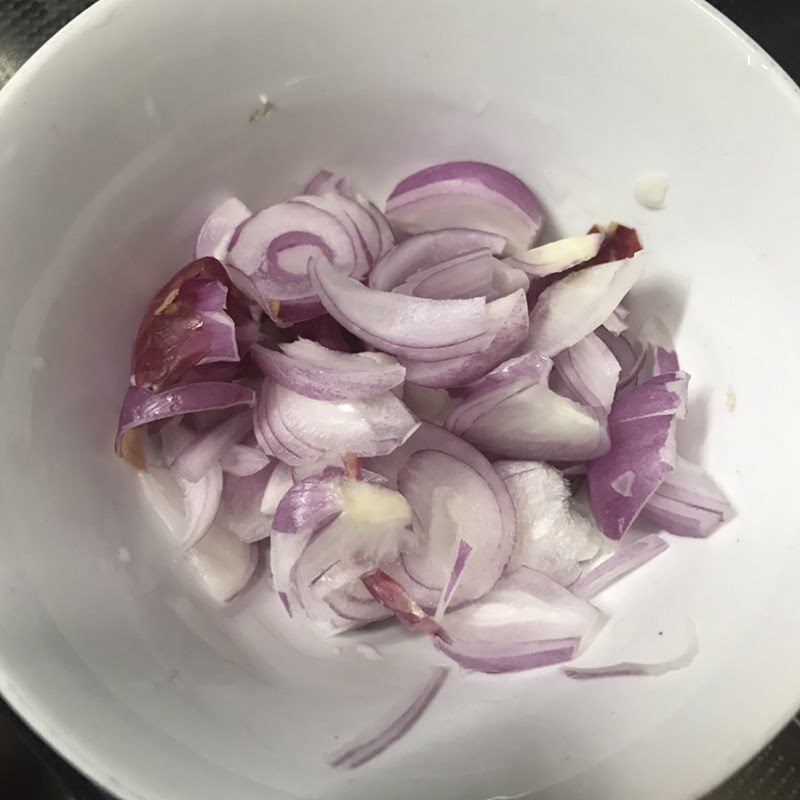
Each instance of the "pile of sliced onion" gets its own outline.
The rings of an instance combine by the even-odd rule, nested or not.
[[[227,603],[255,580],[268,580],[287,615],[328,636],[392,618],[431,646],[431,657],[486,673],[518,672],[566,662],[587,647],[608,616],[593,603],[604,589],[668,549],[668,535],[705,538],[733,513],[725,495],[703,468],[679,457],[675,430],[686,415],[688,380],[664,325],[653,319],[638,331],[623,300],[644,271],[637,231],[614,224],[544,244],[535,242],[544,221],[540,202],[522,180],[493,165],[464,161],[426,167],[398,182],[382,211],[347,178],[322,169],[292,199],[255,212],[235,197],[214,208],[200,230],[193,261],[175,274],[151,300],[135,338],[130,382],[120,411],[115,450],[141,470],[148,497],[176,534],[177,545],[211,597]],[[398,716],[330,758],[333,766],[356,767],[382,752],[413,725],[440,689],[448,670],[437,666]],[[603,667],[565,668],[571,678],[660,674],[691,662],[692,648],[663,665],[620,662]],[[666,534],[636,533],[640,515]],[[583,484],[588,490],[588,509],[574,493]],[[258,572],[257,561],[267,549],[270,567]]]

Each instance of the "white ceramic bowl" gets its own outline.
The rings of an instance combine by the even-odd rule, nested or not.
[[[698,796],[757,751],[800,704],[800,552],[797,501],[800,296],[796,235],[800,211],[800,95],[793,84],[761,50],[706,5],[688,0],[606,1],[320,0],[103,0],[43,48],[0,95],[0,340],[4,357],[1,386],[0,688],[15,708],[68,759],[126,800],[282,800],[286,798],[472,800],[520,795],[557,800],[669,800]],[[623,616],[583,661],[597,663],[617,652],[654,658],[681,645],[689,618],[696,623],[701,652],[689,669],[657,679],[570,682],[555,669],[504,677],[456,674],[412,733],[383,756],[352,774],[331,770],[323,761],[336,742],[390,708],[434,655],[424,643],[384,632],[364,634],[385,656],[370,662],[354,649],[358,636],[332,644],[299,634],[256,589],[230,608],[218,609],[197,594],[137,496],[133,473],[112,455],[111,440],[128,370],[129,345],[145,301],[170,272],[189,259],[198,224],[228,191],[257,207],[290,195],[320,165],[345,170],[379,198],[399,177],[422,165],[454,158],[479,158],[510,169],[529,182],[546,204],[554,230],[581,232],[596,220],[620,219],[639,227],[648,248],[648,275],[631,304],[639,314],[659,312],[676,331],[682,360],[693,376],[689,420],[680,433],[685,454],[706,464],[736,503],[739,517],[708,541],[675,540],[669,552],[606,594],[601,605]],[[671,176],[667,210],[647,212],[632,199],[633,180],[651,170]],[[276,106],[265,118],[249,121],[264,92]]]

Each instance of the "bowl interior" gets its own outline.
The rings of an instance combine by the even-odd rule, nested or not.
[[[798,216],[800,99],[789,81],[761,51],[699,4],[683,0],[580,2],[322,2],[104,0],[39,53],[0,97],[0,340],[5,357],[0,384],[0,479],[5,525],[0,547],[0,690],[62,752],[123,797],[309,798],[467,800],[529,792],[541,798],[670,798],[694,796],[749,756],[795,707],[800,656],[792,638],[800,620],[792,445],[798,440],[798,284],[794,230]],[[294,194],[320,166],[345,171],[379,201],[399,178],[422,165],[458,158],[478,158],[514,171],[534,188],[549,211],[549,234],[582,232],[595,222],[617,219],[640,228],[647,250],[647,275],[629,303],[638,319],[657,313],[675,333],[683,363],[692,376],[689,418],[680,431],[682,454],[709,467],[739,509],[737,519],[707,542],[672,540],[670,552],[602,597],[600,605],[619,617],[583,661],[656,658],[681,650],[690,619],[699,631],[700,655],[689,669],[658,679],[572,683],[555,669],[500,678],[457,672],[408,738],[354,774],[334,771],[323,760],[346,737],[388,714],[439,657],[423,643],[386,628],[324,642],[286,619],[261,585],[224,609],[202,599],[168,538],[140,500],[134,474],[111,453],[117,410],[128,376],[130,344],[145,302],[172,271],[191,259],[197,229],[214,204],[232,192],[256,209]],[[655,170],[671,177],[667,210],[652,213],[635,204],[634,179]],[[358,642],[375,645],[383,657],[367,660]],[[263,94],[274,106],[260,116]]]

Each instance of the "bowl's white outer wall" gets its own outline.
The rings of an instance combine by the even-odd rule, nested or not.
[[[122,797],[155,800],[276,800],[280,798],[473,800],[524,793],[555,800],[671,800],[696,796],[741,763],[773,734],[800,702],[800,527],[797,508],[798,426],[800,96],[765,53],[707,8],[686,0],[456,1],[105,0],[79,18],[31,60],[0,96],[0,334],[4,356],[0,400],[3,529],[0,550],[0,689],[25,718],[69,759]],[[595,663],[626,648],[655,657],[662,641],[679,648],[688,617],[697,624],[701,654],[689,669],[657,679],[571,683],[556,670],[502,678],[455,674],[415,731],[379,760],[350,775],[328,769],[322,757],[337,741],[386,711],[420,676],[406,665],[437,659],[424,645],[375,634],[388,657],[373,663],[296,632],[255,591],[232,609],[214,610],[187,587],[171,552],[137,500],[132,474],[110,454],[116,410],[127,376],[128,347],[144,302],[173,268],[188,260],[198,223],[227,191],[258,207],[293,193],[318,166],[345,169],[378,197],[411,168],[450,158],[479,158],[511,168],[538,190],[558,231],[578,233],[597,220],[620,219],[639,227],[648,248],[648,275],[631,306],[660,313],[674,329],[692,382],[691,419],[681,433],[687,454],[706,463],[735,501],[739,517],[708,542],[676,541],[668,553],[602,598],[602,606],[627,616],[590,655]],[[648,213],[632,200],[633,179],[650,170],[671,176],[667,210]],[[276,104],[264,120],[248,121],[263,92]],[[118,560],[119,547],[131,549],[132,563]]]

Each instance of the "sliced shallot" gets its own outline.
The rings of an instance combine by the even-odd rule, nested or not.
[[[395,187],[386,202],[386,215],[395,230],[413,234],[457,227],[479,230],[498,234],[506,238],[513,253],[529,249],[543,224],[543,213],[540,203],[527,186],[517,178],[506,171],[485,163],[463,161],[435,165],[408,176]]]
[[[532,311],[528,348],[550,357],[577,343],[605,321],[636,282],[642,273],[643,265],[640,260],[634,259],[600,264],[568,275],[545,289],[539,297]]]
[[[283,386],[295,392],[314,399],[336,401],[367,398],[382,394],[401,384],[405,377],[405,368],[392,357],[382,353],[367,352],[354,354],[337,352],[309,340],[301,339],[294,342],[280,345],[282,353],[255,345],[252,352],[256,362],[264,372]]]
[[[431,703],[441,688],[449,672],[446,667],[437,667],[433,672],[405,710],[387,726],[376,733],[365,735],[330,757],[328,763],[335,767],[355,768],[379,755],[406,733],[416,722]]]
[[[252,211],[243,203],[235,197],[230,197],[213,210],[201,228],[196,245],[196,259],[209,256],[223,262],[226,258],[230,244],[239,226],[252,216]]]
[[[608,419],[612,447],[606,454],[590,462],[587,471],[590,505],[600,530],[609,538],[618,539],[625,533],[669,473],[673,471],[677,459],[675,433],[676,419],[685,415],[687,374],[680,372],[654,377],[616,399]]]
[[[667,543],[656,534],[650,534],[619,550],[596,566],[586,572],[571,585],[570,590],[577,596],[590,599],[625,575],[634,570],[668,548]]]
[[[678,456],[673,472],[667,476],[643,508],[643,515],[672,534],[697,538],[707,537],[732,515],[731,504],[717,485],[704,469]]]

